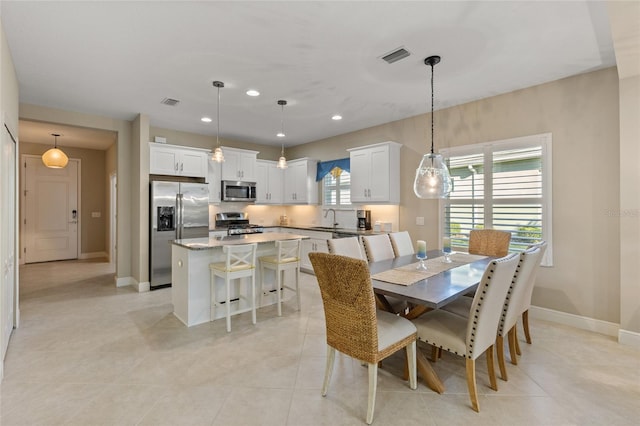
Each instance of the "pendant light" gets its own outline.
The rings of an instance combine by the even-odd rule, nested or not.
[[[424,60],[425,64],[431,66],[431,149],[430,153],[424,155],[420,164],[416,171],[414,186],[414,191],[417,197],[425,199],[442,198],[447,198],[451,190],[452,186],[451,178],[447,167],[441,154],[434,154],[434,66],[440,62],[440,56],[431,56]]]
[[[224,156],[220,144],[219,140],[220,122],[220,88],[224,88],[224,83],[220,81],[214,81],[213,86],[217,88],[217,126],[216,143],[216,147],[213,154],[212,159],[219,163],[224,161]]]
[[[281,117],[281,131],[277,135],[277,137],[283,138],[285,137],[284,128],[284,107],[287,103],[287,100],[278,100],[277,102],[281,107],[282,112]],[[281,155],[279,159],[277,164],[277,168],[284,169],[288,167],[286,159],[284,155],[284,143],[282,143],[281,150]]]
[[[51,134],[54,138],[54,147],[46,151],[42,156],[42,160],[45,166],[51,168],[64,168],[68,162],[68,158],[66,154],[61,150],[57,148],[57,138],[61,134]]]

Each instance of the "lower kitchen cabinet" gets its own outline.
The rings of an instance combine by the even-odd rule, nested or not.
[[[302,235],[309,236],[310,239],[302,241],[301,254],[301,269],[313,273],[313,267],[309,259],[309,253],[316,252],[328,253],[327,239],[332,239],[332,234],[327,232],[305,231],[300,230],[296,232]]]

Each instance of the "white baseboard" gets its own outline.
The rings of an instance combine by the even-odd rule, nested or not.
[[[137,286],[137,282],[133,277],[129,276],[130,277],[116,277],[116,287],[123,287],[131,285],[132,286]]]
[[[150,291],[150,282],[138,282],[134,277],[128,276],[130,277],[122,277],[116,278],[116,287],[120,287],[131,286],[139,292],[146,292]]]
[[[635,348],[640,349],[640,333],[624,330],[620,330],[618,334],[618,342],[627,346],[630,346]]]
[[[108,258],[108,253],[106,252],[90,252],[88,253],[81,253],[78,257],[78,259],[83,259],[102,258]]]
[[[570,326],[581,329],[595,332],[618,338],[619,336],[619,324],[609,322],[586,317],[540,307],[531,306],[530,313],[531,318],[546,320],[557,323]]]

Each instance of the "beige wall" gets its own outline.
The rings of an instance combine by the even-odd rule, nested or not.
[[[436,149],[505,139],[549,132],[553,134],[553,193],[554,267],[541,269],[533,297],[534,305],[592,318],[618,323],[620,318],[619,251],[618,218],[607,213],[618,208],[619,170],[618,81],[615,67],[605,70],[584,74],[435,112],[435,129]],[[288,151],[294,156],[307,156],[323,160],[347,156],[346,148],[391,140],[401,143],[401,189],[400,228],[408,230],[413,239],[426,239],[430,248],[438,247],[438,200],[419,200],[413,193],[412,185],[416,169],[422,156],[428,149],[430,118],[427,114],[295,147]],[[416,216],[425,216],[425,226],[414,225]]]
[[[640,196],[640,75],[620,80],[620,181],[620,208],[614,212],[619,216],[620,226],[620,267],[621,305],[620,328],[627,331],[639,333],[640,327]]]
[[[105,153],[105,204],[108,211],[105,214],[105,235],[106,249],[112,263],[115,261],[111,256],[110,250],[111,244],[110,237],[111,239],[111,210],[112,206],[110,205],[111,201],[111,187],[110,183],[111,175],[117,173],[117,144],[113,144]]]
[[[149,118],[145,115],[139,115],[132,123],[132,135],[131,156],[133,165],[140,165],[132,170],[132,184],[133,190],[131,194],[132,218],[132,275],[140,283],[139,290],[146,290],[149,286],[149,188]]]
[[[80,159],[81,165],[80,188],[81,186],[80,201],[81,240],[79,249],[80,255],[92,253],[107,253],[107,247],[105,237],[105,225],[108,221],[109,209],[106,200],[104,181],[106,174],[106,151],[65,147],[62,143],[61,147],[69,158]],[[36,144],[20,140],[20,153],[40,156],[51,147],[50,145]],[[93,218],[91,212],[100,212],[100,218]],[[23,182],[20,182],[20,189],[23,190]]]

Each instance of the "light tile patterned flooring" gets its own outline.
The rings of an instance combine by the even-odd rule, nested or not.
[[[258,310],[258,325],[251,325],[249,313],[232,318],[232,333],[225,332],[224,320],[187,328],[172,315],[170,288],[140,294],[129,288],[115,288],[110,264],[99,261],[68,261],[21,266],[21,327],[14,331],[5,363],[5,377],[0,389],[0,424],[7,425],[359,425],[364,424],[367,389],[367,370],[359,362],[339,354],[327,398],[320,397],[325,361],[324,323],[322,305],[314,276],[302,274],[302,311],[295,311],[290,301],[279,318],[272,306]],[[640,352],[617,344],[613,338],[541,321],[532,322],[533,346],[520,341],[523,354],[517,367],[508,363],[509,382],[498,380],[499,392],[489,390],[484,358],[479,361],[478,384],[481,412],[476,413],[470,408],[462,359],[446,354],[434,366],[448,390],[441,396],[420,384],[414,392],[398,377],[402,368],[403,356],[392,357],[380,372],[374,425],[637,425],[640,421]]]

